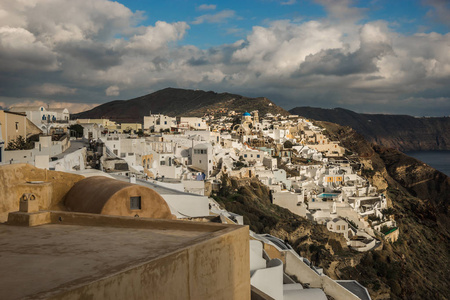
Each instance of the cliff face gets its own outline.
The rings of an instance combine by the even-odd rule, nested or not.
[[[364,136],[368,141],[373,142],[386,147],[397,149],[401,151],[426,150],[450,150],[450,117],[430,118],[417,118],[405,115],[362,114],[341,108],[329,109],[306,107],[298,107],[290,110],[291,113],[316,120],[325,121],[351,127]]]
[[[319,125],[324,126],[332,137],[340,140],[343,146],[356,153],[365,167],[372,170],[373,175],[369,178],[375,186],[385,191],[390,202],[395,211],[395,216],[400,232],[400,240],[392,244],[385,244],[381,250],[365,254],[360,263],[354,268],[344,268],[340,270],[344,277],[356,278],[369,287],[373,296],[381,286],[379,280],[389,286],[392,299],[447,299],[450,294],[450,279],[448,275],[448,266],[450,262],[450,220],[449,215],[450,193],[450,178],[425,164],[396,150],[368,143],[364,138],[353,129],[326,122],[319,122]],[[384,297],[372,297],[377,300]]]
[[[84,112],[72,115],[73,119],[79,118],[83,119],[108,118],[115,121],[122,122],[143,122],[143,117],[149,115],[150,111],[153,113],[159,113],[174,117],[177,116],[192,116],[201,117],[207,113],[213,112],[217,112],[224,109],[233,110],[240,112],[259,110],[259,114],[263,115],[269,112],[276,114],[289,115],[287,111],[277,106],[268,99],[263,97],[257,98],[250,98],[228,93],[217,93],[210,91],[192,90],[167,88],[148,95],[128,100],[118,100],[106,103]]]
[[[269,233],[289,242],[298,253],[324,269],[325,273],[333,279],[356,279],[367,288],[373,300],[390,299],[449,299],[450,291],[450,279],[448,275],[448,267],[450,263],[450,220],[449,216],[450,186],[450,179],[442,173],[396,150],[374,145],[368,142],[353,129],[326,122],[318,122],[320,126],[325,127],[331,139],[340,140],[344,147],[355,153],[355,159],[359,159],[370,175],[369,179],[379,190],[387,195],[400,231],[400,239],[393,244],[385,243],[374,251],[360,253],[350,250],[341,236],[327,231],[326,226],[315,224],[271,203],[268,189],[257,180],[239,180],[232,178],[224,178],[224,185],[215,200],[224,205],[227,210],[243,215],[245,224],[250,225],[250,229],[259,233]]]

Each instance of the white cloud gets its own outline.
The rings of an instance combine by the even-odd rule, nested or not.
[[[288,1],[283,1],[279,4],[284,5],[292,5],[296,3],[296,0],[286,0]]]
[[[221,23],[225,22],[229,19],[235,17],[235,11],[231,10],[224,10],[214,14],[208,14],[202,15],[196,18],[192,23],[192,24],[213,23]]]
[[[217,6],[213,4],[203,4],[199,6],[198,5],[197,10],[215,10]]]
[[[66,87],[62,85],[56,84],[46,83],[42,85],[30,87],[30,91],[33,92],[43,95],[49,95],[47,96],[56,95],[71,95],[75,94],[77,90],[76,88],[72,88]]]
[[[190,27],[184,22],[179,22],[170,24],[162,21],[157,21],[154,27],[152,26],[148,26],[143,34],[134,36],[130,39],[130,43],[126,47],[130,49],[135,49],[145,51],[153,51],[162,47],[166,46],[168,42],[176,41],[182,39],[186,31]]]
[[[38,70],[49,71],[58,69],[57,55],[53,50],[37,40],[33,34],[24,28],[7,27],[0,27],[0,64],[2,67],[2,71],[33,70]]]
[[[439,103],[437,111],[443,111],[450,106],[446,100],[450,94],[450,34],[428,33],[406,35],[393,31],[386,22],[363,22],[364,10],[354,6],[354,0],[315,0],[326,8],[329,18],[306,21],[279,20],[263,26],[255,26],[244,40],[203,50],[191,45],[178,45],[190,30],[188,23],[157,21],[153,26],[136,26],[142,18],[142,13],[135,13],[117,2],[81,0],[38,0],[32,1],[0,1],[0,79],[1,100],[9,105],[38,95],[52,102],[56,95],[63,103],[76,102],[82,99],[110,100],[110,96],[134,96],[169,86],[225,91],[270,97],[289,108],[298,105],[368,107],[392,107],[398,110],[406,103],[418,111],[421,104]],[[193,24],[225,22],[236,17],[235,11],[225,10],[197,17]],[[233,34],[232,24],[228,32]]]
[[[105,91],[106,96],[119,96],[120,92],[120,90],[118,86],[114,85],[115,86],[109,86]]]

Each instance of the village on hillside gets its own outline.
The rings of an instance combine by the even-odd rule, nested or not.
[[[226,210],[214,199],[225,176],[240,179],[256,179],[269,189],[271,202],[315,223],[325,225],[328,231],[342,235],[350,249],[361,252],[377,249],[383,243],[395,242],[400,235],[385,193],[372,186],[364,174],[371,173],[359,161],[358,156],[328,137],[327,132],[312,121],[296,115],[259,115],[258,111],[240,112],[223,109],[210,111],[202,117],[174,117],[150,112],[141,123],[119,123],[106,119],[84,119],[70,120],[68,109],[53,109],[42,107],[15,107],[8,111],[0,111],[0,162],[2,166],[28,164],[40,169],[57,171],[84,176],[87,182],[102,184],[106,180],[112,185],[118,182],[149,188],[161,196],[176,219],[203,222],[219,219],[221,223],[244,225],[243,216]],[[287,242],[270,235],[250,232],[250,280],[252,289],[275,299],[340,299],[370,299],[367,290],[355,280],[333,280],[324,274],[323,270],[297,254]],[[71,199],[78,199],[77,182],[65,197],[66,209],[74,212],[108,214],[104,211],[96,211]],[[112,215],[143,217],[147,216],[143,202],[143,195],[137,195],[129,198],[132,213],[111,209]],[[18,204],[12,204],[0,214],[0,222],[5,222],[10,212],[18,209]]]

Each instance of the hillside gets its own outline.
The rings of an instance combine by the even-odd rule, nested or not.
[[[426,150],[450,150],[450,117],[416,118],[411,116],[403,115],[367,114],[361,114],[341,108],[327,109],[308,107],[297,107],[290,110],[290,113],[299,115],[311,119],[330,122],[351,127],[364,136],[368,141],[376,143],[383,146],[397,149],[401,151]]]
[[[244,223],[250,225],[250,229],[259,233],[269,233],[289,242],[298,253],[322,267],[327,275],[335,279],[355,279],[367,287],[373,300],[392,299],[449,299],[450,291],[450,279],[447,274],[450,263],[450,220],[449,216],[450,178],[421,162],[394,149],[390,149],[369,143],[353,129],[328,122],[317,122],[324,127],[333,140],[340,140],[343,146],[355,153],[360,161],[371,176],[367,178],[382,192],[386,193],[389,201],[394,209],[401,236],[394,244],[386,243],[379,249],[365,253],[360,253],[350,250],[340,236],[327,231],[323,225],[318,225],[271,203],[269,199],[269,190],[256,179],[221,178],[224,185],[215,199],[227,209],[244,216]]]
[[[81,118],[108,118],[115,121],[122,122],[143,122],[143,117],[149,115],[150,111],[153,113],[159,113],[171,116],[196,116],[200,117],[209,112],[218,112],[224,108],[238,112],[258,110],[261,116],[269,112],[275,114],[279,113],[287,116],[287,111],[277,106],[265,97],[255,98],[250,98],[238,95],[226,93],[216,93],[211,91],[191,90],[171,88],[167,88],[144,96],[128,100],[117,100],[100,105],[88,111],[72,115],[72,119]]]
[[[340,140],[343,146],[359,155],[360,160],[366,170],[370,170],[373,175],[368,179],[381,190],[385,190],[388,198],[395,211],[395,218],[399,227],[401,236],[399,240],[392,244],[385,244],[381,251],[366,254],[355,268],[345,268],[339,270],[346,278],[356,278],[368,286],[373,293],[379,286],[375,279],[376,278],[390,286],[392,299],[449,299],[450,291],[450,279],[448,275],[448,266],[450,262],[450,220],[449,216],[450,178],[425,164],[396,150],[368,143],[364,138],[353,129],[326,122],[317,122],[325,128],[331,137]]]

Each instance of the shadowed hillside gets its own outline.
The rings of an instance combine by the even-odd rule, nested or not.
[[[343,146],[359,155],[360,160],[365,169],[370,170],[373,175],[368,179],[379,189],[386,191],[388,199],[395,211],[395,218],[400,230],[400,237],[398,241],[392,244],[385,244],[382,250],[366,253],[359,264],[355,268],[351,267],[340,269],[341,274],[348,278],[356,278],[369,288],[373,293],[382,286],[378,280],[390,286],[391,299],[449,299],[450,291],[450,279],[448,275],[450,262],[450,220],[449,216],[450,194],[450,178],[425,164],[396,150],[368,143],[364,138],[353,129],[326,122],[316,122],[321,126],[325,127],[331,137],[340,140]]]
[[[370,171],[368,178],[379,191],[385,193],[392,208],[400,231],[400,239],[394,243],[385,243],[375,250],[364,253],[359,253],[348,248],[341,236],[327,231],[325,226],[316,224],[271,203],[268,188],[255,179],[222,178],[223,186],[215,199],[228,210],[244,216],[244,223],[249,225],[250,229],[258,233],[269,233],[289,242],[298,253],[312,261],[318,266],[324,268],[325,273],[333,279],[355,279],[367,287],[373,300],[392,299],[449,299],[450,291],[450,279],[448,275],[450,260],[450,220],[449,216],[450,178],[425,164],[394,149],[390,149],[369,143],[353,129],[326,122],[316,122],[326,129],[332,140],[340,140],[343,146],[355,153],[365,169]]]
[[[397,149],[401,151],[422,150],[450,150],[450,117],[418,118],[406,115],[365,114],[361,114],[341,108],[327,109],[308,107],[298,107],[290,110],[291,114],[296,114],[311,119],[330,122],[351,127],[364,136],[368,141],[376,143],[380,145]]]
[[[217,112],[224,109],[233,110],[240,112],[259,110],[259,114],[263,115],[267,113],[288,115],[287,111],[277,106],[266,98],[250,98],[228,93],[216,93],[211,91],[207,92],[199,90],[191,90],[171,88],[167,88],[148,95],[128,100],[118,100],[106,103],[96,107],[88,111],[72,115],[72,119],[81,118],[108,118],[115,121],[122,122],[143,122],[143,117],[149,115],[150,111],[153,113],[159,113],[171,116],[196,116],[200,117],[209,112]]]

